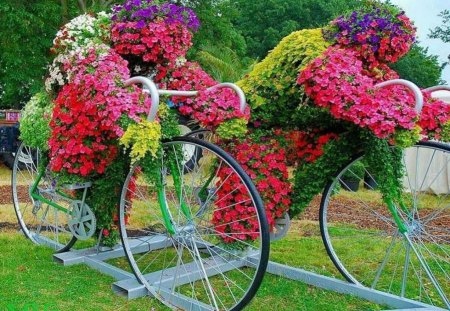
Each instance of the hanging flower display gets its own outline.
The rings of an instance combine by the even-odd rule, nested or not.
[[[132,69],[149,66],[160,64],[172,64],[179,58],[184,58],[187,51],[192,45],[192,31],[196,31],[199,26],[199,22],[194,12],[187,8],[168,3],[162,4],[157,4],[152,1],[142,0],[128,0],[122,5],[115,6],[113,18],[114,22],[112,28],[112,40],[114,49],[131,62]]]
[[[399,58],[407,53],[415,40],[415,34],[416,30],[407,16],[396,8],[392,6],[388,6],[374,3],[373,5],[365,6],[361,9],[339,17],[331,22],[329,27],[324,29],[324,35],[326,39],[333,41],[342,46],[347,46],[357,50],[364,59],[370,63],[385,62],[396,62]]]

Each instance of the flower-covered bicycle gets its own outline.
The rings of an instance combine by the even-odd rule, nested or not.
[[[279,183],[289,179],[284,176],[293,171],[292,187],[285,188],[290,202],[278,205],[282,197],[265,196],[264,189],[269,189],[263,179],[256,179],[256,185],[268,208],[269,223],[279,231],[278,238],[287,232],[289,219],[298,215],[316,198],[320,205],[319,217],[322,237],[329,256],[343,276],[350,282],[436,306],[449,308],[450,238],[448,228],[450,213],[448,196],[450,192],[448,177],[449,147],[444,142],[450,141],[450,105],[433,98],[431,92],[449,87],[439,87],[422,90],[410,82],[402,80],[388,65],[406,54],[414,40],[415,30],[410,20],[397,7],[372,1],[368,5],[337,18],[324,28],[300,30],[285,37],[250,73],[237,83],[245,92],[252,110],[250,122],[253,126],[253,132],[232,148],[230,153],[237,159],[248,157],[252,153],[239,147],[250,145],[253,151],[265,146],[270,156],[282,155],[267,167],[268,175]],[[247,168],[247,173],[260,176],[262,170],[258,165]],[[353,183],[361,189],[351,188]]]
[[[12,175],[12,188],[14,207],[23,233],[35,243],[50,246],[60,253],[77,247],[78,239],[82,248],[97,243],[96,251],[107,250],[112,253],[123,248],[120,254],[125,255],[136,278],[151,295],[158,298],[169,307],[188,310],[240,310],[251,300],[260,285],[268,261],[269,235],[263,204],[250,178],[233,158],[217,146],[195,137],[180,137],[177,111],[165,103],[172,97],[171,105],[177,105],[177,97],[187,98],[195,109],[213,109],[201,125],[217,127],[227,121],[236,123],[238,128],[245,128],[248,112],[243,93],[237,86],[227,83],[220,84],[207,76],[198,66],[183,59],[198,21],[191,10],[174,5],[154,4],[150,1],[134,1],[116,7],[113,14],[82,15],[63,27],[54,41],[54,51],[58,54],[50,68],[50,74],[46,81],[46,91],[35,95],[25,108],[21,124],[22,145],[17,152]],[[176,79],[160,76],[156,78],[158,85],[143,76],[130,77],[130,71],[141,71],[148,76],[159,66],[166,66],[170,71],[183,70],[192,75],[195,88],[176,87]],[[216,224],[221,212],[232,207],[245,211],[247,225],[243,226],[232,219]],[[164,83],[174,85],[176,91],[160,89]],[[234,135],[225,126],[224,135]],[[199,80],[198,72],[208,78]]]
[[[404,55],[414,41],[415,30],[408,18],[395,7],[376,3],[338,18],[324,29],[302,30],[287,36],[271,53],[237,84],[245,91],[252,111],[251,117],[242,92],[237,86],[215,82],[197,63],[184,59],[198,22],[191,10],[171,4],[156,4],[149,0],[131,0],[115,8],[112,14],[83,15],[70,22],[58,34],[53,48],[57,54],[46,82],[46,91],[36,95],[25,109],[20,131],[24,143],[17,155],[13,178],[13,192],[16,211],[24,232],[35,242],[53,245],[59,252],[69,249],[76,240],[95,236],[102,246],[115,247],[120,235],[125,254],[137,279],[151,293],[169,306],[183,308],[239,310],[252,298],[259,284],[268,258],[268,230],[273,241],[280,239],[288,232],[291,218],[299,215],[315,196],[322,192],[320,218],[322,238],[333,262],[348,281],[434,305],[448,307],[449,254],[448,221],[448,145],[426,141],[430,139],[449,141],[449,106],[431,97],[431,89],[423,92],[410,82],[402,80],[386,65]],[[179,114],[195,120],[204,129],[179,138]],[[349,177],[364,189],[351,190]],[[134,82],[144,83],[144,92],[135,87]],[[206,140],[217,142],[227,153],[210,143]],[[256,190],[266,204],[264,212]],[[170,105],[158,105],[160,97]]]

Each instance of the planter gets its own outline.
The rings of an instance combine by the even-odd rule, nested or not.
[[[343,188],[348,191],[354,192],[358,191],[359,187],[359,181],[342,178],[341,177],[340,183]]]
[[[378,186],[378,185],[374,177],[376,177],[368,174],[367,173],[364,177],[364,188],[370,190],[376,190]]]

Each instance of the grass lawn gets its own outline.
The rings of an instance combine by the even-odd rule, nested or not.
[[[169,310],[155,299],[146,297],[129,301],[114,294],[111,289],[113,279],[83,265],[64,267],[52,261],[52,250],[44,247],[35,246],[14,229],[0,229],[0,310],[45,310],[49,311],[64,310]],[[381,310],[381,307],[350,296],[338,294],[267,274],[256,297],[245,310],[331,310]],[[330,276],[339,276],[326,254],[321,242],[317,222],[296,221],[287,237],[272,245],[271,259],[279,262],[293,265]],[[13,208],[8,204],[2,204],[0,208],[0,222],[15,223]],[[0,165],[0,184],[7,185],[9,181],[9,171]],[[129,268],[124,258],[111,261],[116,265]],[[1,192],[2,196],[11,194]]]
[[[111,277],[105,276],[83,265],[64,267],[52,261],[52,250],[34,245],[23,237],[20,233],[9,230],[1,232],[0,241],[0,310],[84,310],[169,310],[156,300],[147,297],[129,301],[112,293],[111,285],[114,281]],[[325,291],[300,283],[267,274],[257,296],[246,310],[381,310],[379,306],[352,297]],[[299,238],[294,230],[289,237],[273,245],[272,259],[281,262],[286,262],[299,265],[308,269],[329,275],[333,275],[331,264],[323,252],[321,243],[318,237]],[[121,260],[116,260],[118,265],[126,264]],[[28,305],[36,308],[24,308]]]

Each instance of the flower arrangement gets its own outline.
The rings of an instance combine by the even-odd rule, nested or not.
[[[356,152],[365,152],[371,167],[382,177],[379,186],[386,200],[395,201],[399,196],[402,165],[398,150],[389,146],[407,147],[420,140],[420,133],[448,140],[449,117],[448,108],[437,102],[432,103],[427,97],[420,119],[414,108],[414,98],[403,87],[397,86],[375,89],[377,83],[399,77],[387,64],[394,62],[408,51],[414,41],[415,29],[403,12],[388,4],[373,4],[340,17],[324,29],[302,30],[287,36],[246,76],[238,83],[246,93],[252,112],[250,123],[254,131],[263,136],[275,127],[282,127],[278,130],[278,138],[287,152],[287,163],[295,167],[289,215],[297,216],[324,187],[337,168],[347,163]]]
[[[47,92],[57,94],[60,88],[68,82],[67,78],[72,68],[77,55],[81,53],[82,51],[100,44],[110,44],[110,35],[111,15],[104,12],[99,12],[96,16],[85,14],[75,18],[60,29],[57,34],[53,42],[53,46],[50,51],[57,55],[49,67],[49,74],[45,81],[45,87]]]
[[[152,1],[146,0],[128,0],[122,5],[115,6],[113,10],[112,40],[114,49],[130,61],[134,70],[142,70],[141,67],[147,70],[151,67],[157,64],[173,64],[177,59],[185,57],[187,51],[192,45],[192,32],[196,31],[199,26],[199,22],[194,12],[188,8],[169,3],[157,4]]]
[[[284,150],[275,139],[256,137],[252,137],[239,141],[237,141],[227,144],[227,150],[238,161],[249,176],[251,177],[265,204],[266,214],[271,231],[275,223],[275,219],[280,218],[287,210],[291,202],[290,198],[291,186],[289,182],[287,182],[288,174],[286,163],[286,154]],[[244,187],[240,181],[227,179],[227,182],[221,187],[217,193],[217,208],[214,212],[213,221],[217,231],[223,233],[222,237],[225,243],[230,243],[235,240],[229,237],[229,233],[245,232],[244,233],[233,237],[241,240],[253,240],[258,237],[250,232],[258,232],[258,219],[253,216],[245,204],[253,204],[244,197],[245,189],[241,190],[231,191],[239,184]],[[225,169],[221,169],[218,174],[219,179],[217,184],[221,184],[230,175]],[[232,175],[231,178],[240,178],[236,175]],[[258,143],[258,141],[262,139],[264,143]],[[236,205],[235,202],[241,202]]]
[[[125,115],[136,122],[140,122],[140,116],[146,112],[149,106],[149,100],[145,95],[141,94],[133,87],[126,89],[120,84],[127,79],[129,74],[126,63],[117,53],[105,46],[98,46],[97,49],[89,49],[75,64],[74,74],[66,85],[62,89],[55,101],[55,106],[50,124],[52,131],[49,142],[50,150],[50,166],[53,171],[58,172],[64,171],[70,174],[77,174],[84,176],[95,174],[103,174],[106,168],[116,157],[118,149],[116,140],[122,136],[124,131],[121,127],[119,122],[121,117]]]
[[[415,40],[415,29],[412,23],[406,15],[395,7],[379,4],[374,2],[372,5],[364,6],[360,9],[349,14],[338,17],[330,23],[330,26],[324,29],[324,37],[342,46],[351,47],[359,52],[362,57],[369,63],[388,62],[396,62],[399,58],[407,53]]]
[[[351,122],[363,128],[369,128],[378,138],[392,138],[397,128],[410,130],[414,128],[417,117],[417,113],[414,108],[414,101],[412,96],[400,87],[384,88],[374,91],[375,80],[363,74],[363,62],[359,60],[355,51],[333,46],[312,62],[300,73],[297,82],[304,86],[306,94],[313,100],[313,104],[326,109],[335,118]]]

